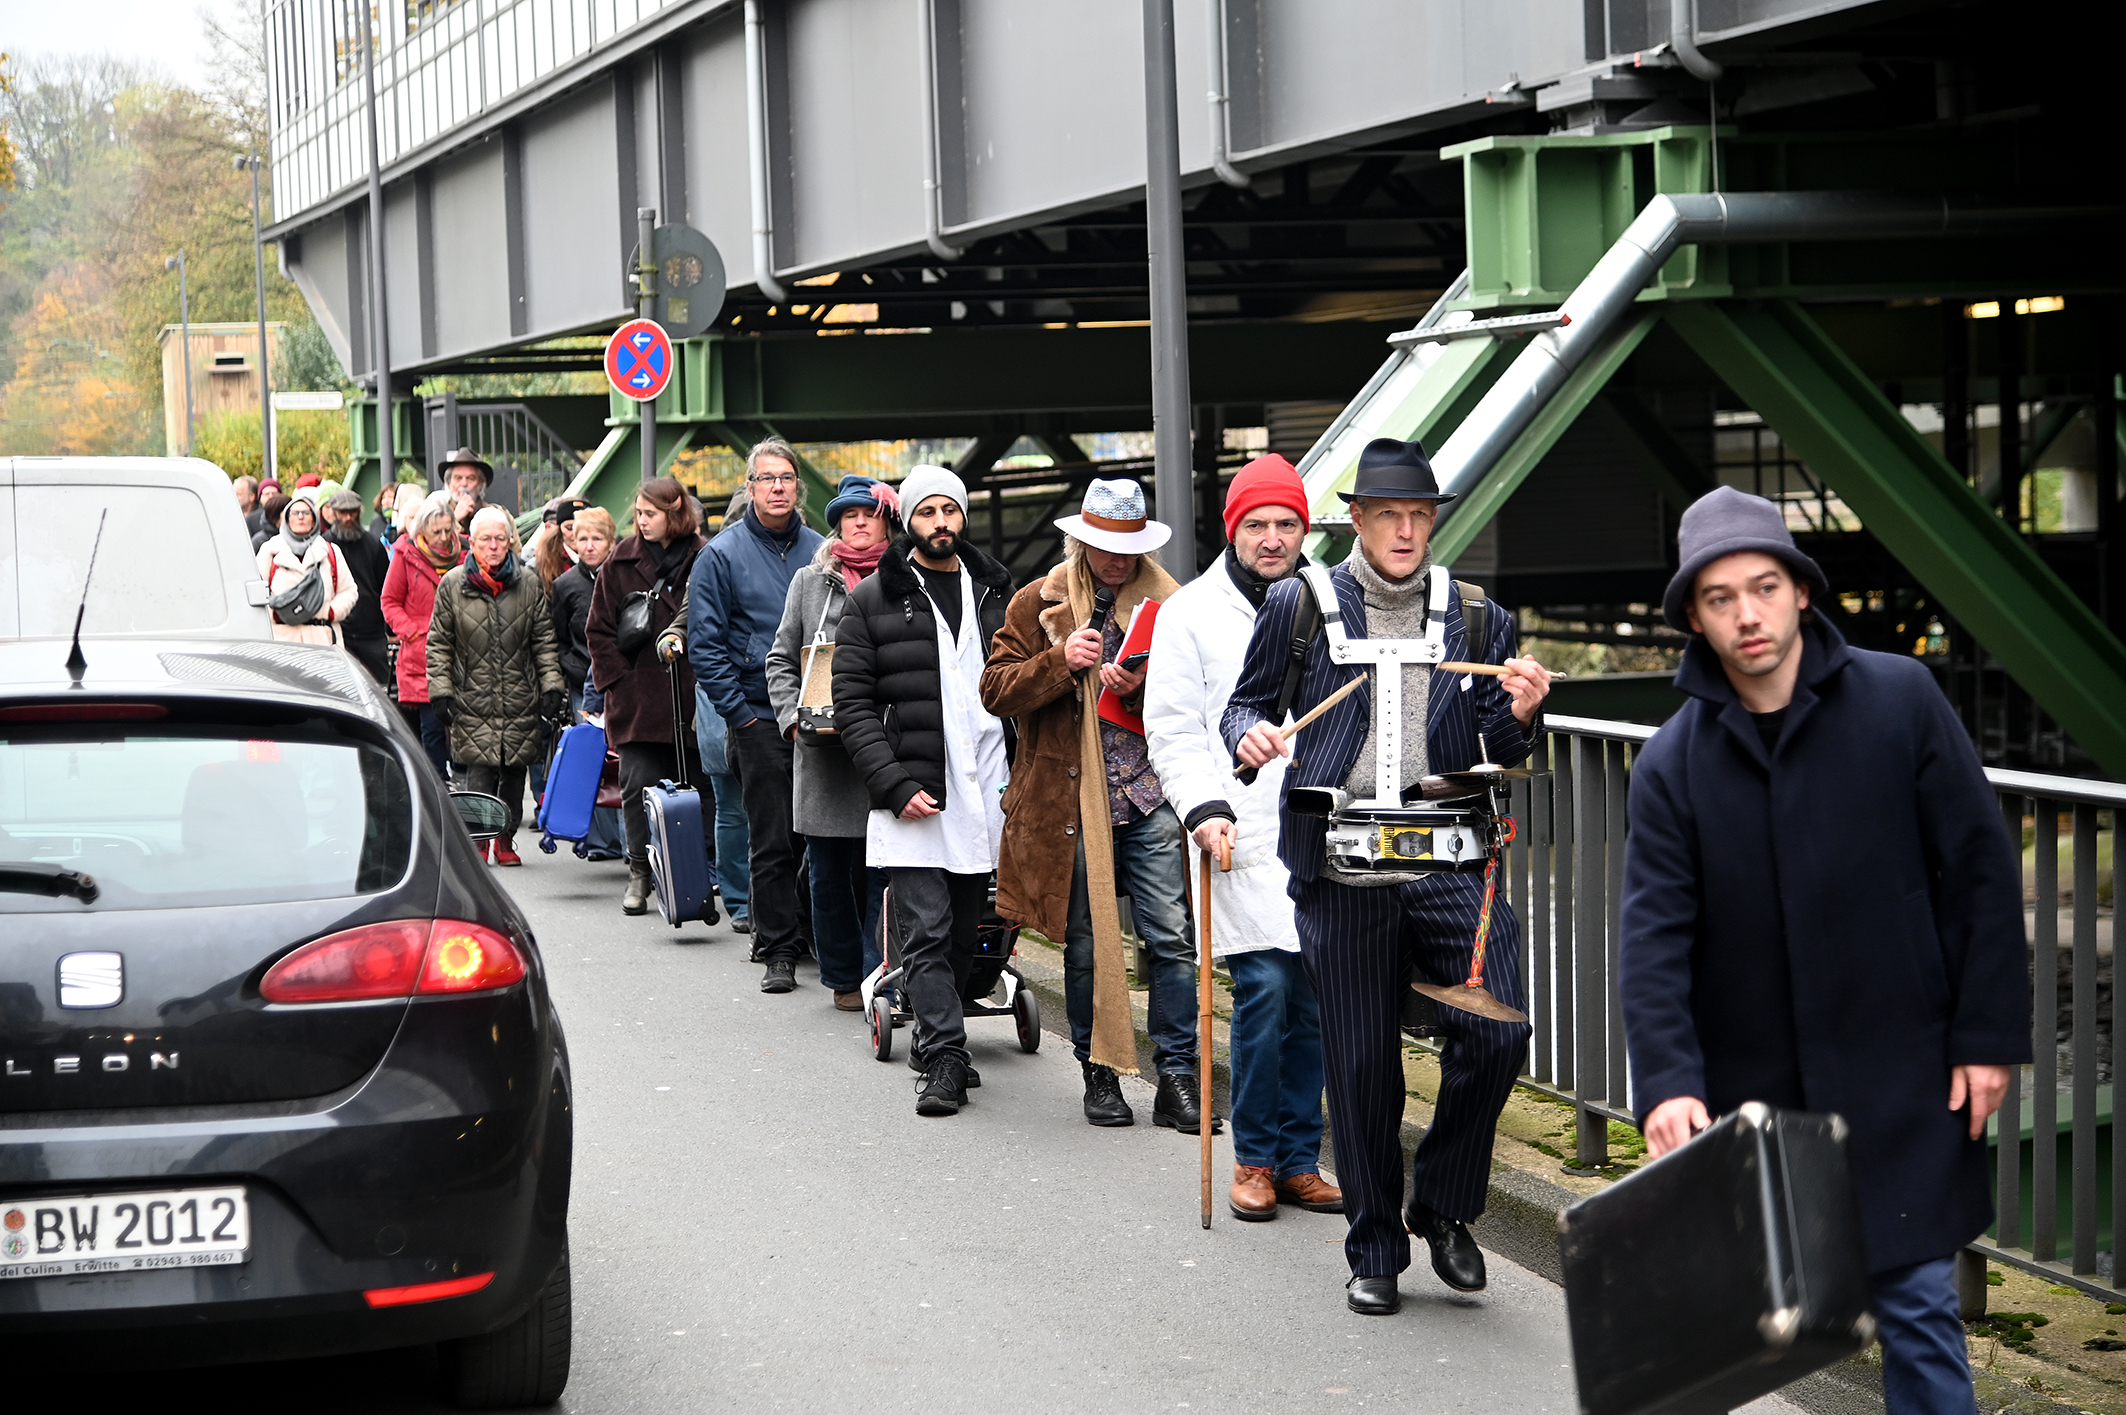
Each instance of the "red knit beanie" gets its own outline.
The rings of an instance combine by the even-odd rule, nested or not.
[[[1265,506],[1282,506],[1297,512],[1304,522],[1308,517],[1309,503],[1304,483],[1290,462],[1280,455],[1272,453],[1255,459],[1242,468],[1229,486],[1224,511],[1224,523],[1230,542],[1244,516],[1252,510]]]

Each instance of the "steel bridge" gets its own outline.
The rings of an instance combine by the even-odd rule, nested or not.
[[[2119,535],[2119,305],[2103,77],[2031,7],[1894,0],[1174,0],[1199,544],[1213,550],[1224,428],[1268,426],[1328,510],[1363,436],[1418,436],[1467,482],[1441,544],[1503,601],[1605,631],[1649,628],[1682,506],[1720,481],[1776,495],[1842,595],[1832,614],[1858,643],[1920,653],[1935,668],[1992,764],[2126,775],[2126,538]],[[1049,553],[1041,512],[1096,471],[1078,436],[1151,427],[1143,5],[1110,0],[412,0],[376,11],[385,301],[371,300],[363,87],[347,0],[268,0],[273,162],[281,255],[351,371],[375,370],[382,323],[396,389],[428,375],[588,370],[596,355],[564,338],[606,332],[631,311],[624,276],[639,205],[706,230],[725,256],[732,293],[657,409],[657,453],[746,444],[770,429],[803,441],[959,437],[981,531],[1024,572]],[[533,401],[583,458],[577,488],[624,510],[641,461],[632,408],[585,397]],[[1672,210],[1682,223],[1624,286],[1606,285],[1646,222]],[[1600,319],[1532,334],[1483,321],[1601,303]],[[429,412],[395,399],[396,445],[424,457]],[[1054,460],[1041,482],[995,466],[1024,437]],[[1945,218],[1892,229],[1853,211],[1911,211],[1932,200]],[[374,404],[356,411],[357,451],[374,450]],[[1777,195],[1788,225],[1748,224]],[[1717,197],[1723,225],[1688,215]]]

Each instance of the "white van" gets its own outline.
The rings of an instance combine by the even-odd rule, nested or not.
[[[81,625],[82,636],[271,640],[267,587],[258,575],[249,535],[226,474],[204,460],[179,458],[0,457],[0,639],[71,638],[100,517],[104,526]]]

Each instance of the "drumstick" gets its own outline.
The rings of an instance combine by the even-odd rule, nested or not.
[[[1292,724],[1279,730],[1279,737],[1286,742],[1367,681],[1362,673],[1346,683]],[[1237,778],[1250,769],[1244,766],[1235,766],[1232,774]]]
[[[1517,671],[1500,665],[1454,661],[1444,661],[1434,666],[1439,672],[1473,674],[1500,677],[1507,676]],[[1563,679],[1568,677],[1567,672],[1549,671],[1549,677],[1553,679]]]

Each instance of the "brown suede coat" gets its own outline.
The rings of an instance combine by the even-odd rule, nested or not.
[[[982,675],[981,698],[991,714],[1018,719],[1018,746],[1003,804],[1006,817],[999,857],[997,904],[999,914],[1059,942],[1065,938],[1079,835],[1083,829],[1095,946],[1093,1061],[1133,1075],[1138,1068],[1113,870],[1113,841],[1097,720],[1098,674],[1075,676],[1065,663],[1063,641],[1090,620],[1093,587],[1087,570],[1065,563],[1015,593]],[[1117,595],[1113,613],[1125,626],[1142,601],[1162,601],[1180,587],[1154,562],[1144,558]]]

